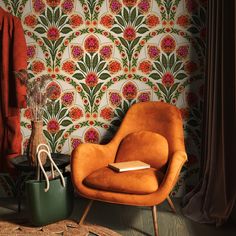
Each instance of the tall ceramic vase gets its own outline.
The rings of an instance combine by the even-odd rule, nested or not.
[[[36,154],[37,146],[40,144],[47,144],[46,138],[44,137],[43,130],[43,121],[39,120],[41,121],[33,121],[31,122],[32,128],[32,130],[29,142],[29,146],[28,159],[31,166],[37,166],[37,158]],[[41,158],[42,164],[45,164],[46,162],[46,158],[47,158],[46,154],[44,155],[42,155]]]

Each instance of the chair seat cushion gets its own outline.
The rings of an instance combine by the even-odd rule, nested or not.
[[[151,168],[140,170],[128,171],[119,173],[113,170],[108,167],[104,167],[97,170],[85,178],[84,183],[86,185],[89,187],[102,190],[114,192],[119,192],[133,194],[148,194],[157,191],[159,182],[161,182],[163,175],[162,173],[153,168]]]
[[[158,170],[164,166],[165,166],[168,160],[168,154],[169,152],[168,143],[165,137],[157,133],[148,131],[140,131],[131,133],[124,137],[118,149],[115,162],[133,161],[137,160],[142,161],[149,164],[154,168]]]

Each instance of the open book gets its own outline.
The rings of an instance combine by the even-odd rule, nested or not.
[[[126,162],[111,163],[107,166],[114,170],[118,172],[122,172],[126,171],[137,170],[143,169],[150,168],[150,165],[145,163],[141,161],[128,161]]]

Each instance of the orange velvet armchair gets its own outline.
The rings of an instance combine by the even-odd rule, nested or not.
[[[181,169],[187,158],[185,150],[182,119],[179,111],[175,106],[161,102],[145,102],[133,105],[128,111],[123,120],[121,125],[113,139],[107,145],[91,144],[81,144],[73,151],[71,163],[72,180],[77,191],[80,195],[93,200],[103,201],[112,203],[139,206],[152,206],[155,235],[158,235],[156,206],[166,200],[175,213],[175,209],[169,195],[176,183]],[[123,140],[126,140],[126,146],[134,155],[129,156],[128,160],[134,160],[137,155],[139,160],[143,161],[151,165],[151,169],[131,171],[120,173],[115,172],[107,167],[109,163],[122,161],[126,161],[125,150],[120,156],[119,153]],[[138,152],[140,144],[131,143],[137,137],[144,138],[150,136],[149,144],[144,145],[146,155],[138,155]],[[91,206],[92,200],[86,209],[79,223],[82,224]],[[153,151],[157,148],[157,153],[153,156]],[[134,133],[134,138],[129,136]],[[161,153],[159,158],[158,150]],[[116,160],[119,155],[120,159]]]

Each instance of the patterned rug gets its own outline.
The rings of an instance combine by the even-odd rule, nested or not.
[[[59,222],[45,226],[41,227],[32,227],[28,222],[26,219],[16,219],[14,220],[0,220],[0,236],[36,236],[46,235],[44,236],[54,235],[58,235],[69,236],[73,235],[80,236],[88,236],[90,232],[91,233],[94,234],[98,236],[121,236],[121,235],[107,228],[101,226],[95,225],[85,224],[81,226],[76,223],[75,221],[69,220],[63,220]]]

